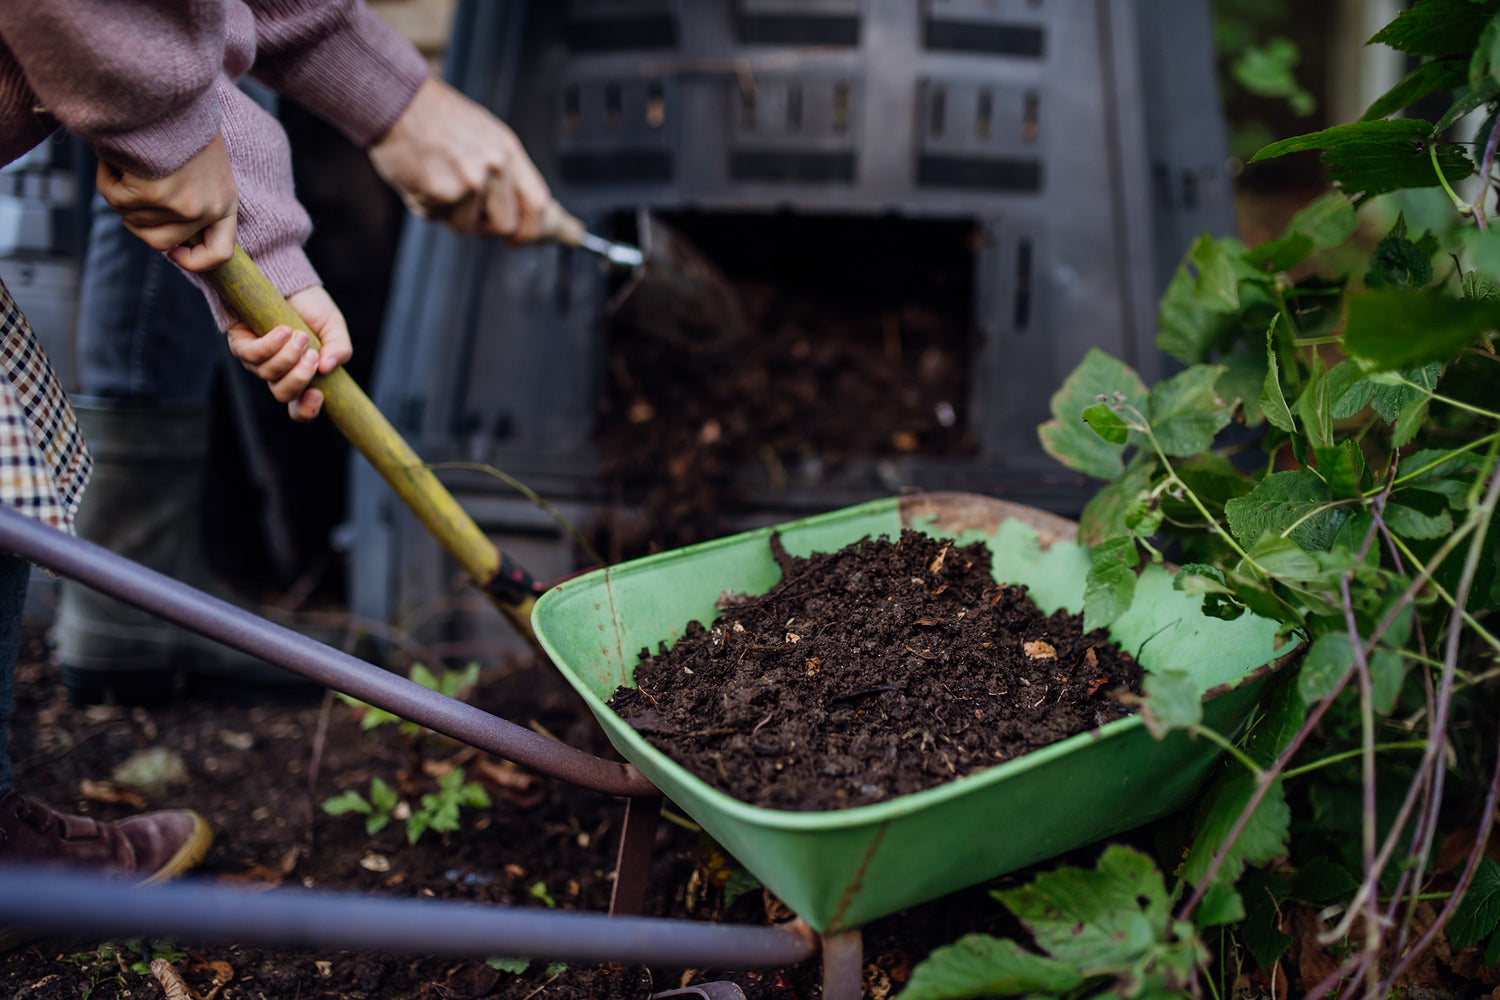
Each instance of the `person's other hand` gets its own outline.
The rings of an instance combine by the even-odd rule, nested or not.
[[[367,150],[378,173],[400,193],[406,203],[417,215],[442,222],[455,231],[466,235],[505,236],[520,244],[540,237],[543,211],[551,200],[549,189],[512,130],[487,110],[438,78],[427,78],[392,127]]]
[[[313,286],[289,297],[289,303],[321,342],[321,350],[313,350],[306,331],[280,325],[259,337],[245,323],[237,323],[227,331],[231,354],[249,371],[267,382],[275,399],[286,404],[292,420],[307,421],[317,416],[323,403],[322,391],[309,387],[314,376],[332,371],[352,357],[352,347],[346,323],[340,311],[323,287]]]
[[[236,240],[238,194],[228,155],[222,137],[216,134],[211,142],[174,172],[157,179],[148,179],[125,172],[101,160],[96,173],[96,186],[107,203],[121,215],[125,228],[157,250],[167,252],[172,261],[187,270],[201,273],[230,259]],[[203,242],[191,247],[180,245],[201,232]]]

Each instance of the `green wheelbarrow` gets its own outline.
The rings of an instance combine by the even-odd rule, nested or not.
[[[1220,754],[1214,744],[1179,731],[1155,740],[1138,716],[1127,717],[948,784],[877,804],[826,812],[792,812],[750,806],[708,785],[657,750],[606,705],[618,685],[630,685],[639,650],[676,641],[689,621],[712,622],[722,592],[765,593],[780,577],[767,540],[774,529],[793,555],[833,551],[867,536],[897,536],[904,526],[965,543],[981,539],[990,545],[996,581],[1025,584],[1044,612],[1081,610],[1089,559],[1072,523],[1035,509],[969,494],[948,493],[882,500],[641,559],[565,581],[542,596],[533,611],[533,629],[542,646],[588,705],[618,751],[828,942],[881,916],[1037,862],[1170,813],[1188,803]],[[1169,571],[1152,565],[1141,575],[1133,608],[1110,628],[1112,636],[1149,671],[1172,667],[1190,671],[1206,695],[1205,724],[1231,735],[1248,722],[1267,676],[1291,650],[1276,648],[1274,623],[1248,615],[1230,623],[1205,617],[1198,598],[1173,589]]]

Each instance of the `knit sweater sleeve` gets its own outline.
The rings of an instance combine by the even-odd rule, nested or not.
[[[322,282],[301,248],[311,230],[311,219],[294,195],[292,166],[288,140],[279,122],[226,77],[220,76],[213,89],[239,195],[237,241],[282,295],[288,296]],[[205,293],[220,329],[227,329],[235,317],[201,279],[189,274]]]
[[[169,5],[156,0],[28,0],[0,3],[0,33],[44,110],[63,125],[91,143],[105,159],[132,173],[153,179],[171,173],[208,144],[219,129],[219,102],[212,87],[225,62],[225,6],[217,0],[189,0]]]
[[[382,136],[398,118],[431,70],[419,52],[361,0],[247,0],[256,20],[257,56],[252,75],[342,130],[357,146],[364,147]]]

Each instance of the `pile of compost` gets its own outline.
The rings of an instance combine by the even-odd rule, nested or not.
[[[783,579],[764,596],[725,595],[711,630],[693,621],[677,644],[654,655],[644,648],[633,677],[638,687],[617,689],[610,706],[662,751],[708,783],[751,805],[811,812],[865,805],[940,785],[1114,720],[1131,711],[1120,695],[1140,692],[1142,669],[1099,628],[1084,634],[1080,615],[1041,613],[1023,586],[995,584],[989,550],[981,541],[961,547],[906,528],[897,541],[868,538],[830,554],[790,556],[774,533],[770,542]]]
[[[608,337],[594,443],[601,458],[600,476],[618,503],[607,519],[593,529],[595,545],[612,562],[718,537],[735,529],[736,517],[789,490],[822,488],[857,463],[974,454],[978,446],[969,424],[969,359],[975,347],[972,325],[972,226],[966,225],[850,219],[709,216],[671,220],[730,278],[745,310],[745,334],[669,340],[614,323]]]

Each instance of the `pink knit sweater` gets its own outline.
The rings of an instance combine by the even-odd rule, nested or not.
[[[285,296],[320,283],[301,249],[311,223],[294,196],[287,139],[278,122],[234,86],[246,71],[335,125],[361,147],[380,137],[398,117],[429,70],[415,49],[358,0],[0,0],[0,163],[8,163],[49,136],[61,124],[93,145],[102,159],[134,173],[157,178],[178,168],[222,131],[239,190],[239,241]],[[209,296],[222,326],[229,317],[214,297]]]

